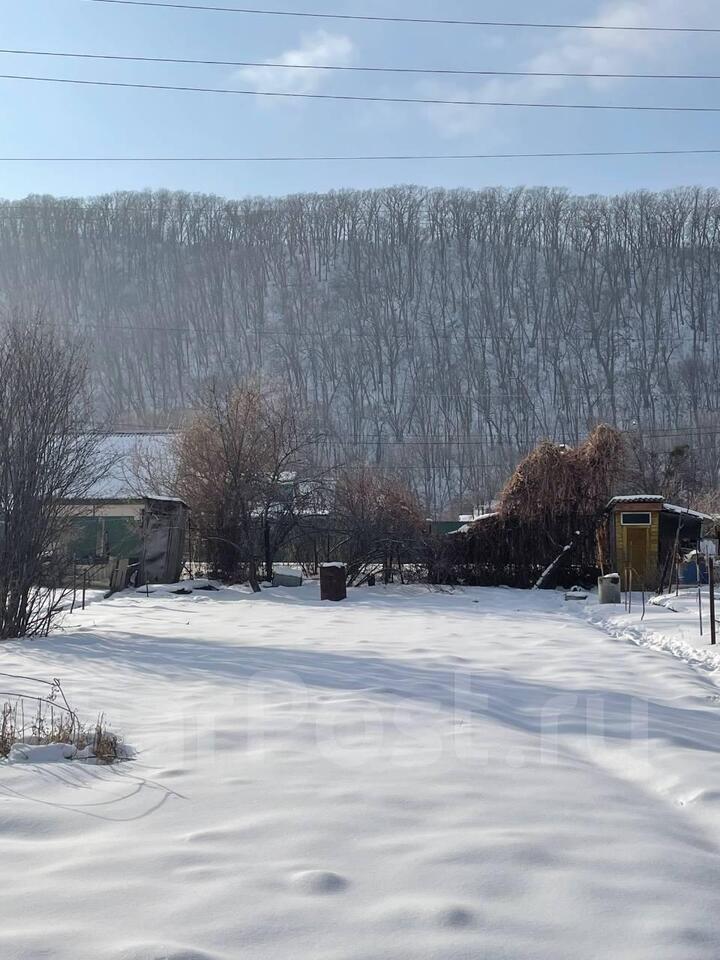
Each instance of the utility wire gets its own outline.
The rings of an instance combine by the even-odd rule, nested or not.
[[[494,440],[488,437],[474,437],[461,436],[441,439],[433,437],[427,438],[412,436],[403,439],[365,438],[327,438],[336,443],[348,447],[358,446],[391,447],[417,446],[427,448],[448,446],[465,447],[487,446],[504,447],[511,457],[523,457],[522,449],[548,440],[553,443],[570,445],[579,442],[566,436],[561,438],[544,434],[527,440],[517,447],[512,441]],[[120,436],[130,434],[141,437],[176,434],[181,431],[177,428],[158,429],[153,435],[142,429],[136,431],[124,430],[109,434],[111,436]],[[477,465],[486,469],[507,469],[507,463],[487,462]],[[666,439],[650,431],[642,433],[645,438]],[[632,431],[621,431],[627,433]]]
[[[423,391],[397,392],[395,399],[403,402],[429,398],[440,399],[451,399],[462,398],[474,403],[490,399],[526,398],[532,401],[555,402],[559,398],[545,397],[527,388],[521,391],[498,390],[494,392],[468,385],[465,391],[456,393],[444,393]],[[284,330],[266,328],[261,331],[243,330],[233,332],[247,335],[247,339],[254,339],[259,335],[266,339],[284,337],[301,341],[300,346],[308,346],[308,341],[321,340],[325,343],[329,336],[336,340],[340,337],[349,337],[354,345],[370,341],[371,337],[365,333],[331,330],[325,332]],[[194,325],[174,326],[107,322],[109,323],[84,323],[81,328],[83,332],[96,331],[104,333],[110,330],[137,333],[179,333],[201,336],[207,331]],[[485,342],[518,344],[523,335],[496,334],[488,332],[473,334],[473,342]],[[596,339],[586,335],[565,335],[567,343],[563,344],[555,336],[555,343],[561,345],[596,344]],[[587,390],[565,391],[557,388],[561,399],[588,399]],[[643,342],[640,338],[633,337],[614,341],[617,346],[628,347],[637,346]],[[608,386],[597,385],[595,389],[595,403],[607,399],[603,395],[609,392]],[[670,341],[676,345],[683,345],[684,341],[678,339]],[[536,349],[538,344],[530,346],[525,342],[525,348]],[[512,380],[521,379],[513,375]]]
[[[250,156],[33,156],[0,156],[0,163],[227,163],[302,163],[402,161],[461,161],[531,159],[604,158],[670,156],[710,156],[720,154],[720,148],[703,149],[678,149],[654,150],[514,153],[460,154],[327,155],[323,156],[294,155]],[[7,215],[0,213],[0,218]]]
[[[638,73],[606,73],[460,69],[312,64],[289,64],[274,62],[239,60],[222,60],[81,53],[40,50],[10,49],[0,49],[0,54],[120,62],[259,68],[394,74],[461,76],[587,79],[658,80],[686,80],[705,81],[720,80],[720,74],[660,74]]]
[[[455,100],[436,98],[402,97],[264,91],[241,89],[92,80],[34,76],[0,74],[0,80],[24,81],[97,87],[187,92],[274,98],[303,99],[321,101],[360,102],[463,106],[500,107],[605,111],[680,113],[720,113],[720,106],[687,106],[604,104],[573,104],[549,102],[501,101],[473,100],[469,99]]]
[[[149,0],[85,0],[89,2],[127,6],[241,14],[248,15],[370,22],[465,26],[534,29],[551,29],[664,33],[709,34],[720,34],[720,27],[670,26],[653,25],[649,26],[609,24],[590,24],[462,19],[407,17],[380,15],[367,15],[296,11],[229,6],[207,5]]]

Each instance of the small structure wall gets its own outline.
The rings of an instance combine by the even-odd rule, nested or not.
[[[676,548],[680,552],[695,547],[702,537],[704,525],[712,524],[714,518],[664,502],[663,496],[639,496],[635,497],[616,497],[609,505],[610,562],[614,570],[622,575],[624,587],[626,572],[632,571],[633,586],[642,589],[654,589],[659,587],[664,575],[671,565]],[[632,517],[640,519],[640,515],[646,515],[648,522],[632,523]]]
[[[659,576],[659,566],[660,520],[662,508],[662,502],[639,501],[632,503],[623,502],[613,507],[613,531],[615,563],[617,569],[623,576],[628,568],[631,570],[634,584],[647,588],[655,584]],[[637,525],[625,522],[627,517],[639,517],[646,514],[649,516],[649,524]]]
[[[143,514],[143,540],[138,579],[138,585],[149,583],[176,582],[181,576],[184,557],[185,538],[189,513],[187,506],[182,501],[147,499]]]
[[[176,582],[181,576],[189,511],[185,504],[178,500],[145,497],[141,498],[96,499],[71,503],[70,510],[72,518],[67,547],[69,555],[73,558],[75,576],[85,576],[87,583],[100,587],[117,587],[119,570],[123,571],[122,586],[132,577],[137,586],[147,583]]]

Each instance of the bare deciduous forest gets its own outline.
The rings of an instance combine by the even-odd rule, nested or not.
[[[87,345],[98,417],[107,425],[175,424],[209,377],[253,378],[282,386],[322,431],[324,461],[363,459],[404,473],[434,512],[490,499],[522,454],[544,437],[575,444],[600,420],[637,433],[637,444],[655,449],[691,444],[699,488],[715,487],[720,461],[717,384],[720,378],[720,193],[700,188],[608,198],[571,196],[556,190],[447,191],[402,188],[235,201],[180,193],[127,193],[85,200],[38,197],[0,204],[0,302],[8,312],[39,312],[68,334],[81,333]]]

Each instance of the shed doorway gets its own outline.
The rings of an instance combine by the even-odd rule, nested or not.
[[[627,558],[633,573],[633,577],[637,586],[647,586],[649,580],[654,574],[656,565],[652,560],[650,553],[650,526],[625,527]]]

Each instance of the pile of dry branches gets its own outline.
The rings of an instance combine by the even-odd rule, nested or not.
[[[571,544],[564,567],[559,573],[559,583],[589,582],[597,576],[597,532],[602,513],[622,473],[625,456],[623,436],[611,427],[600,425],[577,449],[545,441],[520,463],[502,492],[497,516],[475,523],[468,533],[447,538],[450,544],[446,551],[445,578],[464,583],[528,587],[536,583],[541,573]]]

